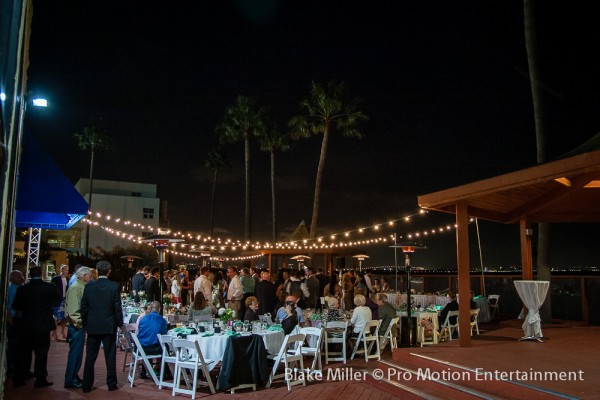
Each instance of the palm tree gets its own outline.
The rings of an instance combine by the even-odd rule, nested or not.
[[[263,109],[258,107],[254,99],[239,95],[236,100],[236,103],[227,107],[223,121],[217,128],[222,143],[234,143],[240,141],[244,141],[245,179],[246,190],[245,197],[245,240],[250,241],[252,237],[251,202],[251,179],[250,156],[250,139],[254,136],[260,136],[264,128]]]
[[[544,104],[542,98],[540,71],[538,63],[538,58],[537,35],[535,23],[535,12],[533,0],[524,0],[524,33],[532,97],[536,135],[536,141],[537,163],[540,164],[546,162],[546,144],[545,131],[543,122],[544,114]],[[546,223],[538,223],[537,275],[537,280],[551,280],[550,254],[550,224]],[[549,295],[540,310],[543,320],[547,321],[551,320],[551,300]]]
[[[275,151],[287,151],[289,147],[290,136],[280,131],[274,126],[266,130],[260,138],[261,150],[270,153],[271,173],[272,211],[272,238],[274,244],[277,240],[277,224],[276,191],[275,155]]]
[[[343,136],[360,138],[364,136],[358,128],[358,121],[369,119],[364,113],[356,110],[356,100],[346,101],[344,94],[344,84],[330,81],[326,89],[313,81],[311,85],[311,95],[309,99],[303,100],[299,105],[307,111],[308,116],[294,116],[289,123],[294,137],[302,137],[306,138],[312,135],[323,134],[319,163],[316,176],[313,209],[310,230],[310,239],[316,239],[322,179],[330,133],[336,128]]]
[[[211,149],[208,153],[207,158],[205,162],[205,167],[213,171],[213,183],[211,192],[210,211],[210,236],[214,235],[213,234],[214,228],[214,209],[216,189],[218,178],[219,171],[223,168],[230,166],[227,156],[219,145],[218,147]]]
[[[85,151],[89,148],[90,150],[89,186],[88,210],[92,209],[93,178],[93,170],[95,153],[96,149],[109,149],[111,141],[109,137],[103,132],[92,126],[93,127],[84,127],[82,132],[74,134],[74,138],[77,139],[79,148]],[[89,251],[89,223],[86,228],[85,245],[85,254],[88,255]]]

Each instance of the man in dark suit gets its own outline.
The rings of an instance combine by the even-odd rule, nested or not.
[[[50,332],[55,329],[55,323],[53,317],[53,308],[60,303],[61,297],[55,286],[42,280],[42,269],[38,266],[31,266],[30,271],[31,280],[26,284],[17,288],[15,297],[11,308],[22,313],[22,328],[18,335],[18,343],[16,367],[13,386],[17,387],[25,385],[25,379],[29,372],[31,354],[32,350],[35,357],[34,369],[35,381],[34,387],[38,388],[52,385],[54,383],[47,380],[47,358],[50,345]]]
[[[261,273],[261,280],[256,284],[254,289],[255,293],[255,296],[258,300],[259,307],[258,308],[258,314],[261,315],[268,313],[275,315],[276,295],[275,296],[276,290],[275,286],[270,280],[270,275],[268,270],[263,270]]]
[[[153,267],[150,272],[150,276],[146,280],[144,284],[144,290],[147,296],[146,300],[149,302],[158,301],[162,304],[162,296],[160,290],[160,285],[159,281],[160,277],[160,271],[159,267]]]
[[[108,276],[112,267],[108,261],[99,261],[96,266],[99,278],[95,283],[86,285],[81,300],[81,310],[82,323],[87,333],[86,355],[83,380],[83,392],[90,393],[94,380],[94,367],[101,344],[103,345],[107,374],[107,383],[109,392],[118,389],[117,385],[116,362],[116,337],[118,328],[122,326],[123,320],[121,301],[118,284],[109,280]]]
[[[140,300],[138,293],[143,290],[144,283],[146,279],[144,271],[146,269],[147,269],[149,273],[149,267],[145,266],[147,267],[139,267],[136,274],[132,277],[132,291],[134,295],[135,302],[139,302]]]

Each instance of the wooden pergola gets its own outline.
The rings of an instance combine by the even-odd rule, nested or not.
[[[508,224],[519,223],[522,271],[522,278],[530,281],[533,277],[531,238],[532,234],[531,224],[541,222],[557,223],[574,222],[600,222],[600,150],[596,150],[491,178],[424,195],[418,196],[419,206],[425,209],[456,214],[457,257],[459,298],[466,299],[470,297],[470,273],[468,223],[470,217]],[[460,332],[469,332],[470,311],[468,302],[463,301],[459,306]],[[472,344],[470,336],[462,334],[460,338],[460,347],[468,347]]]

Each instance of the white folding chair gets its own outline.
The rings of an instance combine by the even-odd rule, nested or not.
[[[441,338],[447,337],[449,341],[453,340],[453,334],[456,329],[457,333],[459,329],[459,311],[449,311],[443,324],[441,328],[442,330],[442,334]],[[450,322],[452,317],[455,317],[455,323]]]
[[[383,336],[380,336],[380,349],[382,353],[387,345],[388,341],[390,342],[391,352],[397,347],[396,335],[393,335],[394,330],[397,330],[397,327],[400,317],[396,317],[391,319],[389,324]]]
[[[491,311],[491,315],[490,319],[493,320],[497,313],[499,319],[500,316],[499,311],[499,301],[500,295],[489,295],[488,298],[489,307]]]
[[[174,372],[176,360],[176,352],[172,342],[176,338],[175,336],[158,334],[157,336],[162,348],[162,352],[161,365],[159,379],[159,389],[162,389],[162,387],[173,387],[174,383],[175,372]],[[165,381],[165,367],[166,365],[169,369],[173,378],[172,382]],[[188,388],[190,387],[187,375],[184,375]]]
[[[306,387],[305,372],[303,362],[302,348],[306,335],[298,333],[299,334],[290,334],[285,337],[279,352],[275,358],[273,368],[266,387],[269,388],[274,380],[283,377],[285,382],[287,383],[288,391],[290,391],[293,385],[301,384]],[[299,366],[296,370],[298,373],[298,379],[294,380],[288,379],[290,375],[285,372],[295,371],[292,369],[296,364],[297,362]],[[284,373],[280,374],[276,374],[280,364],[284,364]]]
[[[364,353],[366,363],[369,359],[374,358],[380,359],[379,328],[382,320],[371,320],[366,323],[363,331],[359,335],[355,344],[351,359],[353,359],[356,354]],[[374,354],[370,354],[374,344],[376,348],[376,352]],[[362,343],[364,349],[359,349]]]
[[[311,367],[311,371],[317,371],[322,372],[321,348],[322,346],[323,330],[322,328],[312,327],[304,327],[300,329],[300,333],[305,335],[306,337],[305,345],[302,348],[302,354],[305,356],[313,356],[313,361]],[[318,370],[316,368],[318,364]]]
[[[161,357],[161,354],[155,355],[146,355],[145,351],[141,345],[137,336],[134,332],[130,332],[130,335],[133,340],[134,346],[134,350],[132,353],[132,362],[128,372],[128,381],[130,382],[130,386],[133,387],[137,368],[139,362],[143,362],[146,368],[147,373],[149,373],[153,380],[156,385],[158,385],[159,381],[154,370],[150,361],[152,359],[157,359]]]
[[[473,333],[473,332],[474,327],[478,335],[479,335],[478,319],[479,309],[471,309],[470,312],[470,334],[472,337]]]
[[[133,359],[132,355],[129,362],[127,361],[128,357],[128,354],[133,353],[133,347],[134,349],[133,341],[131,337],[131,332],[135,332],[136,328],[135,324],[127,324],[122,331],[122,335],[124,342],[123,347],[125,352],[123,362],[123,373],[127,367],[131,368],[133,363]]]
[[[172,390],[172,397],[177,393],[188,394],[195,400],[197,384],[200,383],[208,386],[212,394],[216,393],[207,366],[214,361],[203,358],[201,350],[197,341],[192,341],[184,339],[173,339],[173,346],[176,351],[174,382]],[[183,373],[185,378],[185,370],[193,371],[192,378],[192,388],[181,388],[181,376]],[[205,380],[199,380],[199,370],[204,376]]]
[[[326,322],[324,335],[325,337],[325,351],[326,365],[331,361],[341,361],[345,364],[347,359],[346,350],[346,346],[348,325],[348,321],[332,321]],[[341,351],[337,352],[328,351],[330,343],[336,345],[341,344]]]
[[[435,313],[419,313],[417,321],[417,341],[422,348],[424,345],[428,345],[437,344],[439,340],[439,328],[437,314]]]

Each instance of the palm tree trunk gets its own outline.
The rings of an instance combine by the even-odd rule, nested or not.
[[[91,145],[90,169],[89,176],[89,190],[88,211],[91,211],[92,207],[92,203],[93,181],[93,176],[94,154],[95,152],[94,145]],[[90,225],[89,222],[86,228],[85,245],[85,251],[86,257],[90,257],[89,250],[89,235]],[[91,222],[91,213],[88,213],[88,218]]]
[[[536,135],[537,162],[540,164],[546,162],[546,148],[545,131],[543,121],[544,112],[542,96],[541,96],[538,60],[537,35],[535,21],[534,0],[524,0],[524,28],[525,40],[531,87]],[[550,253],[550,227],[548,223],[538,223],[537,270],[537,279],[551,281]],[[540,309],[540,313],[542,320],[551,322],[551,299],[549,295]]]
[[[217,186],[219,168],[215,168],[214,172],[212,189],[211,193],[210,212],[210,234],[211,238],[213,236],[214,226],[214,209],[216,190],[216,184]]]
[[[272,236],[273,244],[275,244],[277,240],[277,229],[276,194],[276,186],[275,163],[275,152],[272,150],[270,154],[271,164],[271,180],[272,202]]]
[[[329,126],[327,125],[324,130],[321,149],[320,157],[316,177],[314,197],[312,219],[311,217],[310,235],[310,239],[315,239],[316,237],[318,220],[320,199],[322,178],[325,165],[327,149],[328,145],[329,133]]]
[[[250,135],[246,134],[244,137],[245,151],[245,182],[246,186],[245,203],[245,241],[252,241],[252,232],[251,209],[251,179],[250,156]]]

